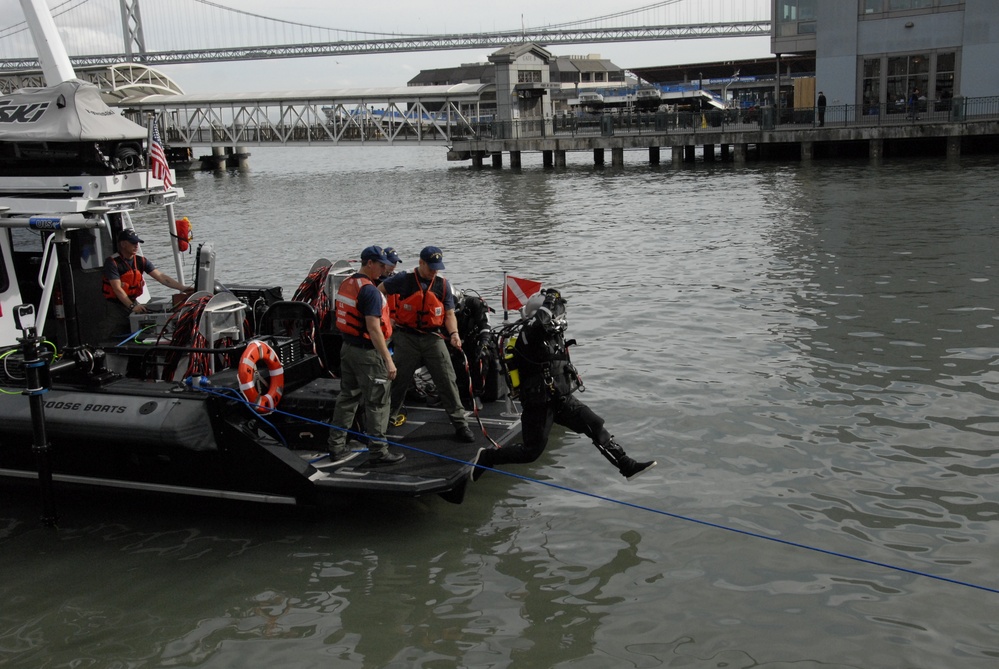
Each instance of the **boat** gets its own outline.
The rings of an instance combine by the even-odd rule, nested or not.
[[[461,502],[477,449],[517,439],[520,431],[519,411],[502,384],[489,384],[497,391],[470,397],[469,424],[477,434],[475,443],[456,442],[446,414],[431,401],[409,404],[405,423],[389,427],[387,439],[407,456],[402,463],[369,467],[360,425],[350,441],[360,456],[336,466],[325,451],[337,392],[339,337],[329,325],[329,309],[341,281],[355,271],[349,260],[316,259],[292,299],[284,299],[281,287],[227,285],[215,276],[218,250],[210,241],[199,245],[193,268],[185,267],[186,223],[176,210],[183,205],[184,189],[172,185],[173,172],[153,177],[148,152],[154,133],[106,106],[97,88],[75,78],[43,1],[21,0],[50,86],[18,90],[0,100],[0,485],[37,481],[49,506],[43,517],[52,518],[51,500],[60,487],[88,487],[100,491],[130,490],[296,506],[317,506],[358,495],[437,496]],[[142,296],[146,312],[130,314],[131,336],[102,342],[100,328],[106,302],[101,290],[102,266],[119,231],[137,228],[130,214],[143,207],[157,208],[171,235],[175,278],[195,291],[183,299]],[[485,367],[498,376],[500,367],[492,361]]]

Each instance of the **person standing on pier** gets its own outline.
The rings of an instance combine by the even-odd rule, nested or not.
[[[387,301],[375,286],[375,281],[381,277],[390,261],[380,246],[370,246],[361,251],[361,270],[342,282],[336,296],[336,326],[343,338],[340,356],[341,366],[341,387],[334,410],[328,442],[331,464],[342,464],[358,454],[347,447],[348,435],[359,406],[363,399],[364,431],[369,440],[368,448],[370,455],[367,465],[393,464],[405,460],[405,454],[390,452],[384,438],[388,423],[392,383],[398,373],[386,342],[392,337],[392,328]]]
[[[456,377],[447,348],[447,344],[459,349],[462,345],[455,314],[455,304],[452,289],[447,279],[437,273],[444,268],[442,251],[437,247],[427,245],[421,252],[418,266],[411,272],[400,272],[389,277],[380,284],[379,290],[387,296],[398,296],[393,343],[398,379],[392,389],[391,414],[397,418],[401,413],[406,394],[413,383],[413,375],[419,367],[425,365],[430,373],[445,410],[455,430],[455,440],[472,444],[476,439],[468,424],[456,384]]]
[[[920,99],[920,92],[919,88],[914,88],[910,94],[908,101],[908,106],[909,118],[912,120],[919,120],[918,111],[919,113]]]
[[[827,102],[826,97],[822,91],[819,91],[817,99],[817,103],[818,123],[819,127],[823,127],[824,125]]]

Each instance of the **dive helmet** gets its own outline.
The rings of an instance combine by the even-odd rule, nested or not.
[[[522,317],[525,319],[529,319],[534,316],[537,311],[543,304],[546,296],[544,292],[538,292],[529,298],[525,304],[521,309]]]

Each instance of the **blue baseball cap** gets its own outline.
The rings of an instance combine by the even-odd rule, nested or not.
[[[133,230],[125,228],[118,235],[118,241],[127,241],[134,244],[144,243],[144,240],[140,239],[136,233]]]
[[[361,260],[364,261],[374,260],[383,264],[390,265],[394,264],[386,255],[386,254],[382,247],[378,246],[370,246],[361,251]]]
[[[393,247],[384,247],[384,255],[390,262],[389,264],[397,265],[401,260],[401,259]]]
[[[445,269],[443,262],[443,254],[440,248],[433,246],[427,246],[420,252],[420,259],[424,261],[431,270],[441,270]]]

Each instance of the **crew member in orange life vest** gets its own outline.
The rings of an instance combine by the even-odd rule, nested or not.
[[[387,300],[375,287],[375,281],[381,277],[390,261],[381,247],[372,245],[361,252],[361,270],[342,282],[336,296],[335,323],[343,341],[340,353],[341,371],[341,388],[335,405],[328,442],[331,465],[340,465],[355,457],[359,451],[348,447],[348,431],[352,427],[359,404],[363,401],[364,419],[364,433],[369,437],[367,465],[390,465],[406,459],[403,454],[390,452],[384,438],[388,423],[392,381],[396,378],[396,368],[386,343],[393,335]]]
[[[374,280],[374,284],[378,286],[386,279],[395,273],[395,269],[401,259],[393,247],[386,246],[384,249],[384,254],[391,264],[384,266],[384,270],[382,274],[379,278]],[[398,295],[387,295],[389,309],[391,318],[394,321],[398,300]]]
[[[476,440],[469,427],[456,385],[456,377],[447,348],[447,343],[459,349],[462,344],[458,331],[453,294],[449,282],[437,272],[444,269],[442,250],[430,245],[421,251],[419,265],[411,272],[400,272],[385,279],[378,288],[385,296],[398,296],[393,343],[398,376],[392,388],[391,416],[399,416],[407,392],[413,381],[413,373],[424,364],[430,373],[443,405],[455,430],[455,439],[469,444]]]
[[[125,228],[117,235],[117,244],[118,252],[108,258],[103,266],[103,294],[106,300],[106,307],[103,334],[104,339],[131,332],[129,313],[145,313],[146,307],[136,301],[143,291],[145,284],[143,273],[148,274],[161,284],[179,291],[193,290],[193,287],[183,285],[177,280],[157,269],[152,262],[143,256],[137,255],[138,244],[143,242],[133,230]]]

